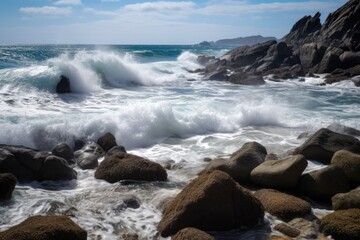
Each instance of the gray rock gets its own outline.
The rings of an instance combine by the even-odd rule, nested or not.
[[[0,173],[0,202],[2,201],[11,199],[13,191],[14,191],[16,184],[17,180],[15,176],[13,174],[9,173]]]
[[[114,135],[108,132],[108,133],[105,134],[97,140],[97,144],[99,144],[104,150],[106,152],[112,148],[112,147],[117,146],[117,143],[115,138]]]
[[[71,86],[69,78],[68,78],[65,76],[61,75],[60,78],[60,79],[56,87],[56,92],[60,94],[65,93],[71,93]]]
[[[64,158],[70,164],[72,164],[74,161],[74,153],[70,146],[66,143],[59,143],[53,148],[52,153],[52,154],[61,158]]]
[[[39,174],[39,178],[44,181],[45,180],[51,180],[55,181],[62,180],[69,180],[76,179],[77,175],[76,171],[69,167],[68,163],[65,159],[54,156],[50,156],[45,159],[45,160],[41,169],[40,170]]]
[[[78,166],[82,169],[95,169],[97,166],[98,168],[98,156],[92,153],[87,152],[83,152],[77,157],[76,161]]]

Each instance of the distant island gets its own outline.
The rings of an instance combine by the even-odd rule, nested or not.
[[[272,40],[278,40],[274,37],[264,37],[260,35],[253,35],[255,36],[237,37],[239,38],[227,39],[222,39],[215,41],[204,41],[198,44],[199,45],[203,46],[220,45],[239,46],[252,45],[260,43],[263,43]]]

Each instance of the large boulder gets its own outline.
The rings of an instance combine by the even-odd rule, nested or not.
[[[253,182],[265,187],[276,188],[292,188],[296,187],[298,181],[302,173],[308,165],[307,161],[303,155],[295,155],[282,160],[269,160],[262,163],[255,168],[251,172],[250,177]]]
[[[97,144],[99,144],[104,150],[106,152],[112,148],[112,147],[117,146],[116,140],[114,136],[114,135],[108,132],[97,140]]]
[[[333,196],[331,200],[332,202],[332,206],[334,210],[344,210],[354,208],[359,208],[360,210],[360,187],[357,187],[357,188],[347,193],[340,193]]]
[[[14,191],[16,184],[17,180],[13,174],[9,173],[0,173],[0,201],[8,200],[11,199],[13,191]]]
[[[70,82],[69,78],[68,78],[65,76],[62,75],[61,74],[60,79],[56,87],[56,93],[62,94],[63,93],[71,93],[71,89]]]
[[[36,179],[36,173],[22,165],[11,152],[3,148],[0,148],[0,171],[3,172],[7,172],[11,173],[20,181],[30,181]]]
[[[100,164],[95,173],[95,178],[105,180],[110,183],[114,183],[123,180],[151,181],[167,181],[167,174],[165,169],[159,164],[135,155],[119,152],[115,154],[105,158]]]
[[[360,209],[349,209],[347,210],[339,210],[327,215],[320,220],[320,231],[326,235],[330,235],[337,240],[341,240],[360,239]]]
[[[360,65],[360,52],[356,52],[346,51],[340,55],[340,59],[341,65],[344,69],[347,69],[353,67],[357,65]]]
[[[339,48],[335,47],[328,47],[319,65],[318,73],[329,73],[333,71],[338,68],[341,64],[340,59],[340,55],[343,54],[344,51]]]
[[[56,156],[64,159],[67,160],[68,163],[73,163],[74,159],[74,153],[70,146],[66,143],[59,143],[53,148],[52,153],[52,154]]]
[[[214,231],[229,230],[235,228],[251,227],[263,221],[264,213],[263,205],[247,190],[243,188],[238,184],[226,173],[219,171],[214,171],[210,173],[204,173],[189,183],[166,207],[164,211],[163,216],[158,226],[159,231],[163,237],[167,237],[176,233],[180,230],[187,227],[194,227],[206,231]]]
[[[87,169],[95,169],[97,166],[98,168],[98,156],[92,153],[87,152],[83,152],[76,158],[76,162],[79,167],[84,170]]]
[[[0,239],[3,240],[66,240],[87,240],[87,232],[74,223],[69,217],[65,216],[33,216],[15,226],[3,232],[0,232]]]
[[[237,72],[231,75],[228,79],[229,82],[241,85],[261,85],[265,84],[265,82],[262,76],[251,75],[247,73],[240,71],[241,72]]]
[[[336,133],[326,128],[322,128],[315,133],[308,139],[299,147],[294,151],[294,154],[300,154],[304,155],[308,159],[315,160],[329,164],[335,152],[341,150],[347,150],[356,153],[360,153],[360,141],[354,137],[342,134]]]
[[[40,170],[39,173],[39,180],[51,180],[55,181],[60,180],[69,180],[76,179],[77,177],[77,173],[71,168],[69,166],[66,160],[62,158],[54,156],[49,156],[44,160],[43,165]]]
[[[275,216],[285,220],[290,220],[297,217],[302,217],[307,214],[311,212],[311,205],[307,202],[301,199],[294,196],[290,195],[271,189],[262,189],[255,192],[255,197],[258,198],[263,205],[266,211]]]
[[[318,45],[314,43],[308,43],[310,44],[305,44],[300,47],[299,49],[299,53],[300,61],[302,65],[305,69],[309,69],[313,67],[318,64],[321,60],[323,56],[321,55],[325,54],[319,49],[318,50]]]
[[[345,174],[349,182],[350,183],[356,186],[360,185],[360,156],[359,154],[355,154],[346,150],[341,150],[336,152],[333,156],[331,161],[331,165],[335,166],[341,169]]]
[[[347,180],[342,170],[334,166],[329,166],[319,170],[312,171],[303,175],[300,179],[298,184],[299,188],[303,193],[312,198],[326,201],[331,199],[335,194],[347,192],[350,190]]]
[[[205,232],[195,228],[189,227],[188,227],[181,230],[175,235],[170,239],[175,240],[215,240],[215,238]]]
[[[229,160],[222,160],[211,162],[205,171],[220,170],[225,172],[229,174],[232,178],[239,182],[248,182],[250,179],[250,174],[252,170],[264,161],[267,154],[265,147],[260,144],[256,142],[249,142],[244,144],[241,148],[232,154]]]

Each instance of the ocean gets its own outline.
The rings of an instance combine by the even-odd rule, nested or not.
[[[228,51],[229,47],[179,46],[131,46],[57,45],[33,45],[28,46],[0,46],[0,144],[16,144],[43,150],[51,150],[56,143],[65,142],[73,146],[76,139],[95,140],[110,131],[129,152],[149,159],[167,167],[169,181],[158,183],[119,183],[111,184],[94,178],[94,170],[83,170],[76,168],[78,179],[66,182],[34,182],[16,185],[12,200],[0,204],[0,231],[5,230],[32,215],[71,213],[72,219],[88,232],[88,239],[117,239],[124,233],[136,233],[142,239],[160,239],[156,227],[161,218],[161,209],[166,201],[175,195],[206,166],[208,158],[227,157],[248,141],[256,141],[265,146],[268,152],[285,156],[307,139],[297,137],[303,133],[311,133],[323,127],[341,128],[338,124],[360,129],[360,90],[350,80],[322,87],[323,76],[274,82],[267,79],[264,86],[244,86],[218,81],[206,81],[197,73],[191,71],[202,67],[196,60],[198,55],[220,56]],[[266,225],[256,229],[216,233],[220,239],[260,239],[277,220],[266,214]],[[70,80],[73,93],[59,95],[54,90],[61,74],[67,76]],[[123,208],[123,200],[128,197],[135,198],[140,202],[140,208]],[[323,167],[320,163],[309,163],[307,171]],[[320,215],[327,211],[321,206],[313,209],[314,213]]]

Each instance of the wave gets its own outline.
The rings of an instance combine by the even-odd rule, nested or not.
[[[72,91],[76,93],[87,93],[97,91],[102,88],[132,86],[140,85],[142,86],[161,85],[173,82],[186,80],[189,73],[185,70],[197,67],[196,62],[196,55],[188,52],[183,53],[179,56],[177,61],[142,63],[137,62],[132,54],[128,53],[124,54],[104,51],[95,51],[91,52],[81,51],[73,55],[67,54],[62,54],[56,58],[52,58],[44,62],[40,65],[34,65],[29,67],[6,69],[0,69],[0,88],[10,84],[11,86],[16,87],[33,88],[53,92],[59,79],[60,75],[65,75],[70,79]]]

